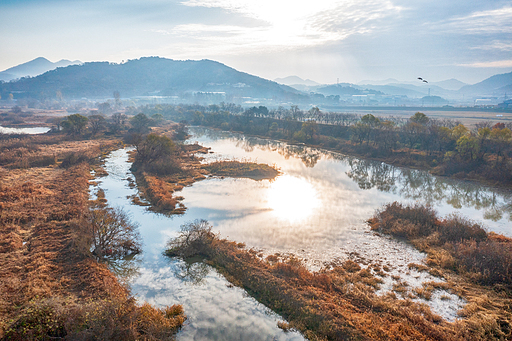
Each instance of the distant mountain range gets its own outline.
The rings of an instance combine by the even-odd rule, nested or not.
[[[297,76],[287,76],[289,77],[281,78],[277,78],[276,77],[275,82],[282,84],[291,86],[294,85],[298,85],[313,86],[320,85],[320,83],[318,83],[312,80],[308,79],[305,80]]]
[[[451,97],[457,94],[471,96],[502,96],[506,93],[510,93],[512,89],[512,72],[508,73],[500,74],[492,76],[478,83],[471,85],[462,82],[456,79],[451,79],[438,82],[431,82],[423,84],[419,82],[401,82],[394,79],[390,79],[382,81],[369,81],[359,82],[358,85],[364,85],[365,87],[377,90],[390,94],[397,94],[401,92],[401,87],[409,90],[402,93],[409,96],[416,96],[421,93],[424,94],[429,89],[433,92],[444,97]]]
[[[393,78],[388,78],[390,79],[376,81],[366,80],[356,83],[359,85],[378,85],[383,86],[387,85],[398,86],[407,84],[410,85],[414,85],[418,86],[420,84],[426,87],[426,84],[421,84],[421,81],[416,79],[413,81],[399,81]],[[468,84],[455,79],[446,80],[437,82],[430,82],[428,83],[431,87],[432,85],[437,86],[446,90],[457,90]]]
[[[468,84],[453,78],[452,79],[436,82],[432,82],[429,84],[435,85],[444,89],[449,90],[458,90],[462,88],[463,86],[468,85]]]
[[[59,67],[65,67],[71,65],[77,64],[81,64],[81,61],[75,60],[77,61],[61,60],[54,63],[43,57],[40,57],[33,60],[10,68],[0,72],[0,81],[9,81],[20,78],[29,76],[32,77],[42,74],[48,71],[53,70]]]
[[[66,99],[76,99],[87,98],[97,100],[113,97],[113,92],[118,91],[124,99],[142,96],[174,96],[184,102],[204,102],[217,103],[221,101],[240,103],[258,103],[260,98],[267,103],[283,104],[287,102],[296,104],[325,103],[354,103],[353,95],[359,103],[364,99],[356,95],[370,95],[372,101],[381,103],[399,103],[395,97],[390,101],[387,95],[419,101],[426,96],[433,98],[437,96],[454,102],[470,101],[481,96],[493,96],[499,98],[512,93],[512,72],[493,76],[474,85],[468,85],[456,79],[451,79],[439,82],[424,83],[416,79],[409,82],[401,82],[395,79],[376,81],[364,81],[357,84],[344,83],[323,85],[309,79],[305,80],[297,76],[290,76],[272,81],[238,71],[221,63],[209,60],[192,60],[180,61],[156,57],[146,57],[120,64],[105,62],[82,63],[63,60],[54,64],[44,58],[39,58],[4,71],[0,73],[4,77],[16,77],[12,81],[0,83],[0,98],[9,98],[9,94],[14,94],[14,98],[56,99],[62,97]]]
[[[377,90],[371,89],[364,89],[360,87],[356,86],[351,86],[353,85],[346,83],[341,84],[336,84],[330,85],[320,86],[316,88],[316,92],[320,93],[326,96],[333,96],[340,95],[338,96],[349,95],[361,95],[368,94],[381,95],[385,95],[384,93]]]
[[[367,84],[376,85],[384,85],[401,83],[401,82],[393,78],[387,78],[389,79],[381,80],[364,80],[357,83],[357,85],[369,85]]]
[[[120,64],[105,62],[95,62],[55,69],[33,78],[27,78],[12,82],[0,84],[0,93],[4,99],[7,93],[16,93],[17,98],[29,97],[36,98],[55,98],[58,91],[65,98],[69,99],[86,97],[94,99],[111,98],[114,91],[118,91],[122,97],[151,96],[178,96],[182,99],[200,92],[212,95],[224,96],[227,102],[234,97],[271,98],[278,97],[283,100],[298,101],[302,95],[299,91],[290,87],[242,72],[236,70],[218,62],[207,60],[194,61],[190,60],[180,61],[156,57],[146,57]]]
[[[512,87],[512,72],[508,73],[495,75],[491,77],[473,85],[467,85],[461,88],[459,91],[465,94],[472,95],[502,95],[507,92],[511,93],[510,92]]]

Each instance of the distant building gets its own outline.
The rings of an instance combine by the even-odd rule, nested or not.
[[[512,109],[512,99],[508,99],[510,100],[505,100],[504,102],[497,104],[498,108],[503,109]]]

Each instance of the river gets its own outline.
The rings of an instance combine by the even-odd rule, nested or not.
[[[189,318],[178,336],[178,340],[234,340],[247,339],[270,340],[300,340],[302,336],[295,332],[285,333],[276,326],[281,318],[250,297],[241,289],[232,286],[213,269],[201,263],[187,264],[178,260],[170,260],[162,255],[167,241],[178,234],[180,225],[195,219],[207,219],[222,237],[241,242],[266,254],[278,253],[292,253],[302,258],[311,269],[319,269],[327,263],[341,261],[351,258],[366,263],[379,262],[390,267],[392,274],[409,283],[411,289],[425,281],[441,279],[408,268],[409,262],[421,263],[425,255],[398,241],[372,233],[364,222],[378,209],[391,201],[429,203],[442,215],[457,213],[483,223],[487,229],[511,236],[512,193],[474,183],[431,176],[427,172],[394,167],[381,162],[369,161],[302,146],[293,146],[281,142],[200,128],[191,128],[191,140],[212,148],[204,162],[220,159],[248,160],[276,165],[282,172],[274,181],[225,178],[209,178],[184,189],[180,192],[187,210],[184,215],[168,217],[150,212],[144,207],[133,205],[130,199],[138,191],[130,185],[132,177],[126,149],[114,151],[106,160],[105,166],[109,175],[98,180],[98,186],[104,190],[110,206],[120,206],[137,222],[144,245],[143,255],[121,267],[134,295],[141,301],[146,301],[159,306],[182,303]],[[457,318],[456,312],[464,305],[464,300],[450,293],[436,291],[428,303],[436,313],[451,321]],[[386,276],[380,292],[391,290],[394,279]]]
[[[36,134],[42,134],[47,133],[51,129],[47,127],[34,127],[16,128],[6,127],[0,126],[0,134],[27,134],[31,135]]]

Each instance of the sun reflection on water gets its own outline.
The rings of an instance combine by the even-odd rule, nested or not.
[[[267,193],[267,201],[270,208],[277,217],[283,220],[287,220],[290,222],[297,222],[311,216],[315,208],[320,207],[320,201],[317,192],[311,183],[304,179],[288,175],[284,175],[277,178],[270,186]]]

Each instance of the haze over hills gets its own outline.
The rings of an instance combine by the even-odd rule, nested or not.
[[[0,81],[9,81],[20,78],[29,76],[32,77],[42,74],[48,71],[53,70],[59,67],[65,67],[71,65],[77,64],[81,64],[81,61],[77,60],[73,61],[65,60],[64,59],[54,63],[43,57],[38,57],[38,58],[22,64],[12,67],[0,72]]]
[[[386,85],[390,84],[403,83],[393,78],[387,78],[389,79],[381,80],[363,80],[357,83],[357,85],[370,85],[368,84],[375,85]]]
[[[292,101],[297,100],[301,96],[300,92],[290,87],[239,71],[218,62],[207,60],[194,61],[190,60],[180,61],[156,57],[146,57],[120,64],[105,62],[95,62],[69,66],[50,71],[36,77],[2,84],[0,86],[2,97],[7,93],[15,92],[17,97],[48,98],[54,98],[58,91],[63,97],[68,99],[85,97],[97,99],[104,98],[111,98],[114,91],[119,91],[122,97],[147,96],[191,96],[200,92],[219,97],[219,101],[224,100],[229,101],[236,97],[262,97],[269,98],[278,97]]]
[[[297,76],[287,76],[289,77],[281,78],[277,78],[276,77],[275,82],[282,84],[291,86],[293,85],[297,85],[314,86],[319,85],[321,84],[312,80],[308,79],[305,80]]]
[[[333,96],[340,95],[338,96],[347,95],[360,95],[367,94],[384,95],[384,93],[376,90],[363,88],[346,83],[338,84],[320,86],[316,88],[316,92],[320,93],[326,96]]]
[[[512,72],[508,73],[500,74],[492,76],[480,82],[473,85],[467,85],[461,88],[460,92],[473,95],[477,94],[484,95],[495,95],[502,96],[507,89],[509,89],[512,84]]]
[[[396,85],[405,84],[416,85],[420,84],[418,79],[414,79],[414,81],[400,81],[396,79],[392,78],[387,79],[374,81],[370,80],[364,80],[357,83],[357,85]],[[463,86],[468,85],[468,84],[453,78],[451,79],[435,82],[429,82],[428,85],[434,85],[438,86],[447,90],[459,90]]]
[[[479,96],[494,95],[493,104],[503,102],[504,94],[512,92],[512,73],[493,76],[477,84],[463,86],[461,90],[453,90],[465,83],[453,79],[440,82],[423,83],[419,80],[408,82],[402,82],[392,79],[377,81],[366,81],[362,84],[344,83],[325,85],[295,76],[275,79],[282,83],[303,83],[289,86],[238,71],[221,63],[210,60],[191,60],[181,61],[157,57],[145,57],[124,63],[94,62],[57,68],[35,77],[0,83],[0,97],[18,99],[29,98],[41,100],[56,99],[86,99],[101,100],[113,97],[113,93],[118,91],[123,98],[148,97],[171,101],[187,103],[208,103],[231,102],[239,104],[252,105],[259,103],[267,105],[287,105],[291,103],[311,106],[323,104],[336,105],[412,105],[423,104],[425,96],[431,96],[430,102],[435,105],[448,104],[455,105],[471,105]],[[44,66],[75,62],[63,61],[54,64],[44,58],[39,58],[5,71],[28,72],[36,72]],[[431,100],[436,96],[442,99],[438,101]]]
[[[468,84],[453,78],[447,80],[436,82],[430,82],[430,84],[435,85],[447,90],[458,90],[462,88],[463,86],[468,85]]]

